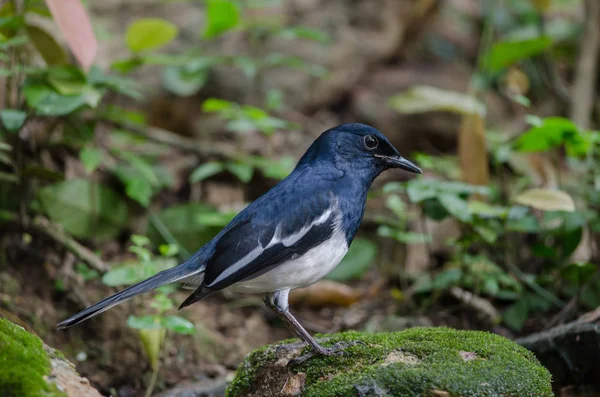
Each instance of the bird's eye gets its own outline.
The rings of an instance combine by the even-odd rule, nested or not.
[[[372,135],[369,135],[364,138],[364,140],[365,146],[369,149],[375,149],[378,145],[378,141],[376,137]]]

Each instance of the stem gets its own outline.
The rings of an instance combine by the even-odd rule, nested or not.
[[[156,229],[163,239],[170,244],[175,244],[179,247],[179,251],[178,255],[181,261],[185,260],[190,257],[190,253],[181,245],[164,224],[158,216],[150,209],[150,222]]]
[[[153,372],[147,389],[145,395],[145,397],[151,397],[152,393],[153,390],[156,384],[157,379],[160,365],[160,363],[157,363],[156,368],[153,369]]]

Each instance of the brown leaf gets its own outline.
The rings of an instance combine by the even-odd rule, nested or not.
[[[84,70],[88,71],[95,59],[98,47],[98,44],[88,15],[80,0],[45,0],[54,19],[68,43],[69,47]]]
[[[289,298],[290,304],[302,303],[311,306],[318,306],[316,307],[331,305],[349,306],[358,301],[363,296],[363,292],[342,283],[330,280],[321,280],[316,283],[308,287],[295,290],[292,291]]]

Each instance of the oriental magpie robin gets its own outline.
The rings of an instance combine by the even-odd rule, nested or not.
[[[223,230],[182,264],[159,273],[110,297],[104,299],[59,324],[59,330],[75,325],[135,296],[172,282],[181,282],[197,289],[179,306],[186,307],[209,295],[226,288],[234,291],[265,294],[265,304],[282,318],[300,339],[310,345],[316,354],[333,355],[336,351],[320,346],[289,312],[288,297],[290,290],[312,284],[333,270],[346,254],[359,226],[365,210],[367,192],[373,181],[383,171],[390,168],[398,168],[417,173],[422,171],[415,164],[403,158],[382,133],[368,125],[349,123],[328,130],[321,134],[308,149],[290,175],[239,213]]]

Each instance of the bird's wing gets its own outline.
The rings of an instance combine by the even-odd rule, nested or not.
[[[322,192],[302,199],[297,199],[292,196],[289,200],[276,200],[278,205],[272,202],[255,210],[251,216],[237,222],[219,238],[213,254],[207,263],[202,285],[181,305],[184,307],[213,292],[221,290],[237,282],[255,278],[296,256],[300,256],[312,248],[331,237],[340,221],[340,214],[336,201],[330,192]]]

